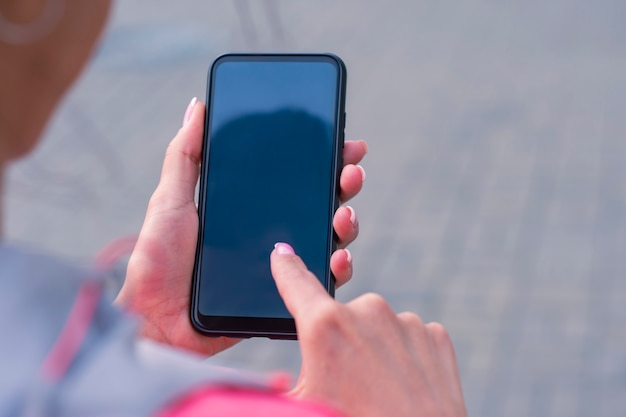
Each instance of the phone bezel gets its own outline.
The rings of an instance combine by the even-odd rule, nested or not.
[[[204,234],[204,220],[206,193],[206,180],[208,173],[208,155],[210,151],[210,136],[212,95],[214,90],[216,68],[223,62],[241,61],[250,62],[332,62],[337,69],[338,78],[336,95],[337,101],[335,120],[332,173],[335,179],[331,187],[331,198],[329,206],[329,241],[327,245],[329,249],[326,268],[327,272],[322,283],[330,294],[334,297],[335,279],[330,268],[330,255],[337,249],[337,238],[332,225],[334,213],[339,205],[339,174],[343,165],[342,152],[344,139],[345,113],[346,69],[342,60],[335,55],[326,53],[319,54],[224,54],[214,60],[209,70],[207,84],[207,107],[203,140],[203,152],[200,182],[198,211],[199,215],[199,229],[192,283],[190,315],[192,326],[199,332],[208,336],[249,337],[266,337],[280,339],[297,339],[296,327],[293,318],[246,317],[238,316],[209,316],[201,314],[198,308],[200,294],[199,289],[202,265],[202,250]]]

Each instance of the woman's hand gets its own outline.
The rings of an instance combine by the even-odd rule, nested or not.
[[[341,304],[330,297],[316,278],[287,244],[279,243],[271,254],[272,273],[280,293],[288,309],[295,319],[302,356],[301,374],[297,385],[290,394],[297,398],[316,401],[333,407],[349,416],[395,416],[465,417],[466,413],[453,345],[445,329],[438,323],[424,324],[417,315],[410,313],[395,314],[383,298],[375,294],[364,295],[346,304]]]
[[[183,126],[167,148],[160,181],[149,203],[144,224],[128,265],[125,283],[117,298],[116,303],[137,313],[144,318],[142,334],[155,340],[209,355],[215,354],[235,344],[239,340],[222,337],[212,338],[202,336],[194,331],[189,320],[189,307],[191,283],[198,231],[198,214],[194,199],[195,190],[200,170],[203,129],[205,106],[194,99],[185,113]],[[358,223],[355,211],[346,205],[337,210],[333,223],[341,248],[332,255],[331,268],[339,286],[347,282],[352,276],[352,257],[345,247],[358,236]],[[344,149],[344,167],[340,177],[341,200],[345,202],[356,195],[361,189],[365,174],[358,164],[367,152],[366,142],[346,141]]]

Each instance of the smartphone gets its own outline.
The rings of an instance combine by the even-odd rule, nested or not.
[[[330,256],[336,248],[336,237],[331,223],[339,202],[339,176],[342,167],[345,115],[346,69],[341,59],[331,54],[227,54],[216,58],[208,72],[207,106],[199,196],[199,231],[191,295],[191,322],[197,331],[210,336],[250,337],[257,336],[282,339],[297,339],[295,324],[280,297],[271,274],[269,256],[276,242],[289,242],[330,294],[334,295],[334,278],[330,269]]]

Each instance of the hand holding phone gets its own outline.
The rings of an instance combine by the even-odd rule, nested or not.
[[[150,201],[143,226],[129,262],[124,285],[116,300],[117,304],[142,316],[140,332],[143,336],[165,344],[211,356],[235,344],[240,339],[224,338],[208,338],[194,330],[189,321],[190,291],[198,231],[198,213],[195,200],[195,187],[199,174],[199,162],[201,158],[205,111],[205,106],[201,101],[192,100],[187,110],[188,119],[170,143],[166,153],[160,181]],[[368,151],[364,141],[346,141],[344,148],[344,163],[340,183],[342,201],[347,201],[360,191],[364,178],[357,165]],[[350,211],[345,207],[340,207],[336,213],[333,222],[341,247],[345,247],[356,238],[358,231],[350,222]],[[337,279],[337,286],[348,281],[352,274],[346,251],[336,250],[331,259],[331,267]]]

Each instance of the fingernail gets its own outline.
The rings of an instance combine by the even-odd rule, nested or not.
[[[192,116],[194,107],[197,102],[197,98],[193,97],[190,102],[185,112],[183,122],[183,126],[185,126],[188,122]]]
[[[288,254],[291,255],[295,254],[294,250],[290,245],[286,243],[279,242],[274,245],[275,251],[276,249],[277,254],[284,255]]]
[[[365,151],[365,154],[367,154],[369,150],[368,147],[367,143],[365,141],[361,140],[361,144]]]
[[[354,228],[355,227],[357,226],[357,218],[356,211],[350,206],[346,206],[348,205],[344,206],[349,210],[350,214],[350,221]]]
[[[353,263],[352,262],[352,257],[351,253],[348,249],[344,249],[344,250],[346,253],[346,259],[349,264]]]
[[[366,174],[364,168],[360,165],[356,165],[357,168],[361,171],[362,177],[362,181],[365,181],[366,177]]]

